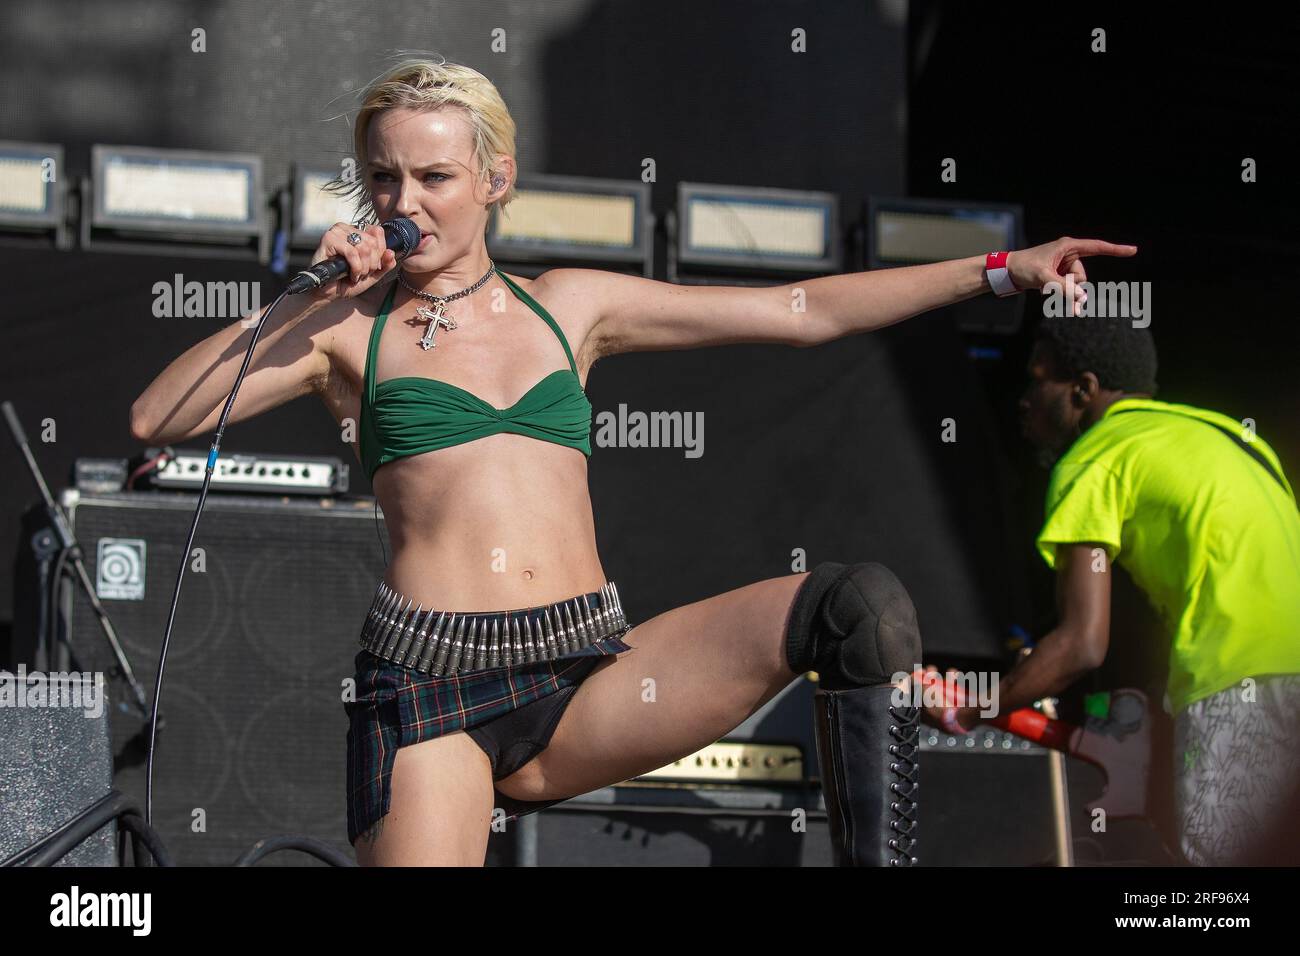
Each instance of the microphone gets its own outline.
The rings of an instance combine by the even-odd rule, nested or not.
[[[284,294],[291,295],[313,290],[349,274],[350,268],[345,256],[338,255],[322,261],[298,273],[289,283]],[[387,248],[395,252],[397,260],[401,261],[415,251],[421,239],[419,227],[409,218],[398,217],[383,223]]]

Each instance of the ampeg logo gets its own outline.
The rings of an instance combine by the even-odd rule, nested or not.
[[[98,598],[121,600],[144,600],[146,542],[142,539],[100,538],[97,543],[97,573],[96,590]]]

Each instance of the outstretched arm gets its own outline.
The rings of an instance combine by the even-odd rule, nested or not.
[[[815,344],[887,326],[925,312],[991,291],[985,268],[985,255],[963,259],[851,274],[821,277],[800,284],[807,289],[808,335]],[[1042,245],[1008,253],[1006,266],[1017,289],[1050,292],[1050,283],[1062,283],[1067,274],[1077,283],[1087,280],[1081,258],[1094,255],[1129,256],[1136,254],[1136,246],[1067,237]],[[1076,313],[1083,299],[1083,289],[1076,287]]]
[[[887,326],[919,314],[990,291],[983,256],[929,264],[813,278],[789,284],[764,287],[678,285],[598,270],[556,269],[545,274],[545,282],[561,302],[567,298],[589,316],[584,336],[594,357],[629,352],[685,349],[744,343],[769,343],[806,347]],[[1137,247],[1096,240],[1064,239],[1008,254],[1008,273],[1018,288],[1041,290],[1071,274],[1077,283],[1087,279],[1081,258],[1094,255],[1132,256]]]

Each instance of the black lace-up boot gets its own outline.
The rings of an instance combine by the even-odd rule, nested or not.
[[[840,690],[818,690],[814,696],[815,724],[822,784],[836,866],[877,866],[916,865],[919,709],[913,706],[898,706],[891,684]]]
[[[794,671],[816,670],[820,678],[814,704],[818,759],[837,866],[914,865],[917,819],[919,711],[892,682],[920,665],[922,648],[915,608],[904,586],[888,568],[876,562],[852,564],[822,562],[809,573],[795,597],[787,626],[786,659]]]

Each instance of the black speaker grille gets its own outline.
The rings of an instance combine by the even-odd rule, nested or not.
[[[179,864],[228,865],[259,839],[291,832],[327,840],[346,852],[345,768],[347,720],[342,704],[343,682],[351,677],[359,630],[384,565],[370,502],[290,501],[242,496],[209,496],[189,560],[166,664],[154,774],[154,823]],[[82,496],[71,511],[91,579],[118,597],[100,595],[146,694],[151,693],[172,594],[197,496],[182,493]],[[110,682],[112,737],[117,788],[144,800],[144,720],[134,713],[122,682]],[[75,653],[85,669],[110,670],[110,652],[85,598],[74,594],[70,634]],[[302,864],[303,855],[280,853],[265,862]]]

